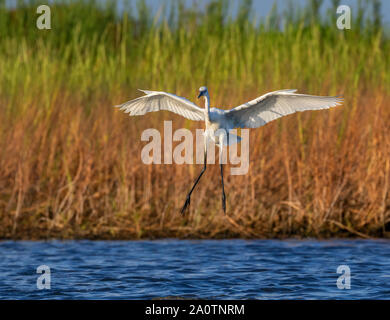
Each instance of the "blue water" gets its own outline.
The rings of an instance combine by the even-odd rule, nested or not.
[[[390,299],[390,241],[374,240],[335,240],[325,241],[307,240],[303,241],[297,240],[280,241],[276,240],[216,240],[198,241],[163,240],[159,241],[82,241],[16,242],[8,241],[0,242],[0,299],[145,299],[166,298],[265,299]],[[41,264],[50,267],[50,289],[37,289],[37,278],[43,275],[37,273],[37,269]],[[338,289],[337,284],[338,277],[347,275],[344,270],[340,275],[335,271],[341,265],[347,265],[350,270],[350,289]],[[341,280],[341,286],[348,285],[345,280]]]

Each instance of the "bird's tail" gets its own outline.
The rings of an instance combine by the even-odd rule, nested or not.
[[[229,132],[227,138],[227,140],[224,139],[224,145],[229,145],[227,146],[233,145],[237,143],[240,143],[241,139],[241,137],[232,133]]]

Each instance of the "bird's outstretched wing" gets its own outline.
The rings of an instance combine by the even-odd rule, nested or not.
[[[271,121],[276,119],[296,112],[300,112],[308,110],[316,110],[325,109],[339,105],[342,103],[343,99],[339,97],[317,96],[294,93],[297,89],[280,90],[268,93],[253,100],[225,112],[225,115],[231,126],[239,128],[254,128],[262,126]]]
[[[119,108],[130,115],[130,116],[143,115],[147,113],[162,110],[167,110],[178,114],[191,120],[199,121],[204,120],[204,111],[192,102],[182,97],[180,97],[170,93],[154,91],[140,90],[146,94],[146,95],[124,103],[120,105],[114,106]]]

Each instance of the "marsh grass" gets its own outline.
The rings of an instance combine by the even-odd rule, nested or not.
[[[280,15],[275,8],[265,21],[257,22],[252,18],[250,1],[244,1],[236,17],[227,19],[228,1],[212,1],[204,11],[184,7],[180,1],[166,3],[159,16],[153,17],[144,2],[137,1],[137,12],[127,11],[118,15],[113,2],[103,5],[93,1],[63,1],[52,4],[52,30],[38,30],[35,26],[37,1],[19,2],[16,9],[5,8],[4,1],[0,1],[0,200],[0,238],[59,238],[228,237],[272,237],[389,236],[390,224],[389,182],[390,176],[390,107],[389,103],[390,75],[390,41],[379,15],[377,2],[363,2],[348,31],[340,31],[335,26],[337,1],[324,18],[319,16],[319,1],[310,1],[305,8],[293,8]],[[246,176],[227,176],[226,183],[228,215],[222,213],[218,167],[210,166],[193,197],[190,213],[184,218],[179,215],[179,210],[200,167],[195,165],[144,165],[140,159],[142,130],[149,128],[163,129],[163,119],[174,119],[174,129],[184,127],[194,129],[201,125],[164,112],[131,119],[111,106],[137,96],[137,88],[174,92],[195,101],[196,89],[202,85],[209,86],[214,106],[232,107],[270,90],[295,87],[301,92],[326,95],[344,94],[345,106],[327,111],[305,113],[281,119],[251,132],[250,170]]]

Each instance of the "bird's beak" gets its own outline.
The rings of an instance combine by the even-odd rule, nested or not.
[[[198,95],[198,99],[204,94],[202,92]]]

